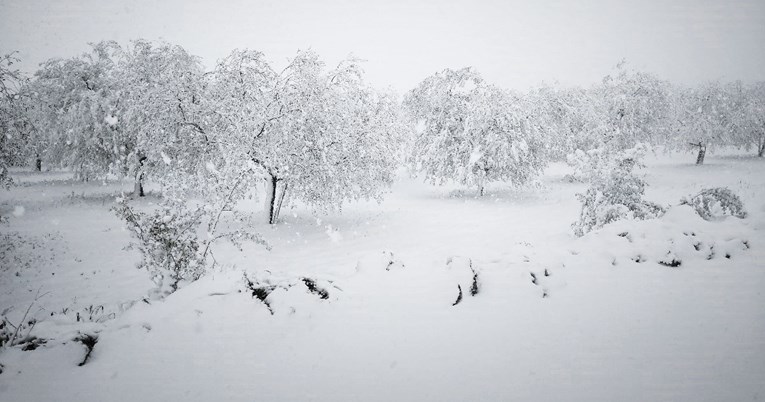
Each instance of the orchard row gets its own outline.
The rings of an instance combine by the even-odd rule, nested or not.
[[[14,69],[15,57],[9,54],[0,60],[1,90],[0,180],[9,184],[8,166],[29,165],[70,168],[83,180],[109,175],[135,178],[137,197],[142,194],[145,178],[160,184],[166,197],[183,197],[188,193],[230,194],[229,200],[237,200],[256,184],[265,181],[268,222],[276,222],[282,204],[298,199],[317,209],[339,208],[345,200],[379,199],[392,182],[397,168],[405,163],[435,184],[450,180],[477,187],[481,193],[486,182],[505,181],[521,184],[537,176],[549,162],[582,151],[618,152],[642,144],[673,149],[693,147],[698,150],[697,163],[702,163],[707,148],[717,146],[755,147],[759,157],[765,152],[765,84],[712,83],[690,88],[674,85],[648,73],[631,71],[622,64],[600,83],[589,88],[541,86],[526,93],[511,92],[488,83],[473,69],[445,70],[426,79],[401,99],[393,92],[378,90],[366,83],[358,60],[348,59],[329,69],[313,51],[298,52],[284,69],[277,71],[260,52],[237,49],[206,72],[199,59],[176,45],[138,40],[123,48],[114,42],[95,43],[89,52],[72,58],[46,60],[31,78]]]

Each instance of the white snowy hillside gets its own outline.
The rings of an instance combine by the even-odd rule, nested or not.
[[[309,202],[285,202],[276,225],[264,219],[238,220],[238,216],[272,216],[262,198],[244,196],[235,208],[221,208],[221,227],[253,230],[266,242],[210,243],[215,264],[196,279],[194,271],[174,282],[150,269],[136,269],[142,258],[140,247],[125,248],[138,240],[126,213],[135,213],[138,221],[158,214],[151,227],[180,241],[189,233],[169,231],[189,216],[163,212],[157,182],[147,181],[145,197],[115,201],[134,191],[133,179],[76,181],[68,171],[10,170],[15,186],[0,192],[0,309],[2,317],[0,356],[0,401],[747,401],[765,397],[765,159],[739,151],[708,153],[704,165],[693,165],[695,153],[647,154],[641,180],[626,183],[648,203],[636,206],[607,199],[608,189],[625,183],[605,176],[599,183],[594,219],[579,238],[571,227],[582,215],[579,194],[586,194],[591,185],[573,180],[570,166],[552,162],[538,178],[520,187],[492,181],[482,191],[450,182],[438,188],[400,171],[386,199],[348,201],[339,209],[317,214]],[[724,202],[692,197],[707,188],[726,188],[739,197],[746,214],[733,215]],[[204,224],[199,231],[200,243],[222,230]],[[644,205],[660,206],[654,217],[637,218]],[[263,179],[252,193],[263,193]],[[703,220],[695,208],[711,213]],[[633,178],[628,171],[617,178]]]
[[[161,0],[0,0],[0,402],[414,401],[731,402],[765,400],[765,36],[765,0],[615,0],[543,1]]]

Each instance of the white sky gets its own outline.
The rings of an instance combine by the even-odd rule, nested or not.
[[[134,38],[161,39],[184,46],[188,51],[202,57],[208,68],[234,48],[252,48],[263,52],[279,66],[298,49],[313,48],[328,63],[333,64],[351,53],[366,60],[367,79],[378,86],[392,86],[402,92],[411,88],[427,76],[445,68],[476,67],[489,81],[508,88],[525,89],[542,81],[586,85],[596,82],[624,57],[632,67],[653,72],[671,81],[691,84],[712,79],[756,81],[765,79],[765,0],[639,0],[629,1],[587,0],[574,1],[386,0],[373,1],[353,0],[309,1],[223,0],[0,0],[0,53],[19,50],[24,70],[32,72],[40,62],[51,57],[70,57],[87,50],[87,42],[112,39],[124,44]]]

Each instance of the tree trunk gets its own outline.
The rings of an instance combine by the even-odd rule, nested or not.
[[[481,168],[481,176],[479,176],[478,180],[479,192],[479,196],[483,197],[485,192],[486,177],[488,177],[488,174],[490,170],[488,167],[485,167]]]
[[[81,162],[78,169],[75,169],[75,179],[76,179],[83,182],[87,181],[86,178],[85,174],[83,170],[83,165]]]
[[[35,169],[37,172],[41,172],[42,165],[42,161],[38,156],[35,161]]]
[[[706,145],[703,145],[700,143],[696,145],[700,148],[699,149],[696,161],[696,165],[701,165],[705,162],[704,161],[706,150]]]
[[[144,197],[145,195],[142,180],[143,180],[143,176],[144,175],[140,174],[139,175],[136,179],[134,185],[134,191],[133,193],[134,197]]]
[[[138,157],[138,168],[135,179],[133,196],[136,198],[145,196],[144,190],[143,186],[144,174],[142,169],[147,158],[139,152]]]
[[[278,217],[277,202],[276,198],[277,192],[278,179],[274,176],[270,176],[266,178],[266,188],[265,207],[266,219],[269,224],[275,224]]]
[[[761,135],[758,141],[758,152],[757,156],[762,158],[765,153],[765,135]]]
[[[279,200],[276,206],[276,207],[275,215],[277,219],[280,215],[281,208],[288,188],[288,184],[285,182],[280,195]]]

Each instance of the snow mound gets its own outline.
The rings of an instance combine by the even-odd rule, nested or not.
[[[661,219],[641,221],[618,221],[582,238],[577,246],[586,250],[587,257],[592,260],[607,259],[612,266],[630,263],[653,263],[673,268],[694,266],[716,258],[732,259],[747,251],[751,246],[750,241],[751,231],[745,222],[737,219],[727,219],[710,222],[701,218],[691,206],[681,205],[669,209]]]

